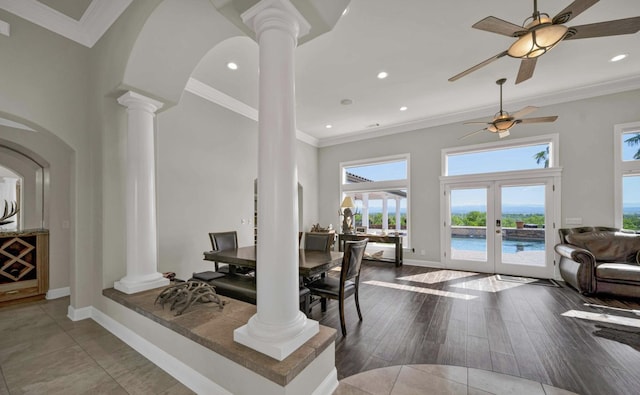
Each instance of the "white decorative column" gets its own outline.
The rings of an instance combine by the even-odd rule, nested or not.
[[[258,196],[257,291],[257,312],[247,324],[235,330],[234,340],[278,360],[282,360],[319,332],[318,322],[308,319],[299,309],[297,171],[296,156],[295,92],[294,87],[294,52],[298,37],[306,34],[309,30],[309,24],[288,0],[263,0],[242,14],[242,19],[255,33],[259,46]]]
[[[398,196],[395,199],[395,219],[396,226],[395,228],[397,232],[401,232],[401,213],[400,206],[401,200]]]
[[[362,196],[362,228],[363,226],[368,233],[369,223],[369,215],[368,202],[369,194],[367,193],[363,193]]]
[[[383,195],[382,202],[382,211],[383,209],[382,216],[382,229],[385,233],[388,229],[388,204],[387,197]]]
[[[169,285],[169,280],[163,277],[157,270],[156,194],[155,189],[154,125],[155,112],[164,105],[157,101],[130,91],[118,98],[118,103],[127,107],[128,125],[126,149],[126,179],[125,198],[126,210],[126,276],[114,283],[114,288],[125,293],[130,294]]]

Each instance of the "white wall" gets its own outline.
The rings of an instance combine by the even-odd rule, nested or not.
[[[558,115],[558,120],[550,124],[519,125],[511,131],[510,139],[553,133],[560,133],[560,165],[564,168],[562,178],[562,219],[569,217],[582,217],[584,225],[614,226],[613,177],[613,129],[615,124],[639,121],[640,90],[636,90],[540,108],[535,116]],[[319,154],[319,210],[321,223],[336,223],[339,203],[339,162],[407,153],[411,154],[411,245],[417,253],[407,253],[404,258],[440,262],[440,230],[439,185],[441,149],[446,148],[495,141],[495,135],[488,133],[480,134],[462,141],[457,139],[470,131],[469,127],[459,124],[452,124],[350,143],[321,148]],[[424,249],[425,255],[418,254]]]
[[[30,157],[37,157],[45,167],[45,194],[44,215],[42,211],[42,182],[37,179],[39,170],[36,166],[22,155],[13,155],[6,151],[0,152],[0,163],[11,167],[25,177],[22,198],[23,228],[38,228],[44,226],[50,230],[50,289],[70,287],[71,268],[77,255],[76,246],[85,253],[90,249],[90,232],[81,232],[79,241],[75,241],[75,229],[79,227],[86,230],[93,217],[85,211],[79,223],[75,223],[76,182],[78,182],[75,165],[78,151],[88,149],[86,136],[87,90],[88,69],[87,59],[88,51],[85,47],[33,25],[14,15],[0,11],[0,19],[11,24],[11,34],[0,41],[3,63],[0,78],[0,116],[27,125],[38,132],[32,132],[0,125],[0,139],[2,143]],[[79,181],[84,190],[90,190],[89,179],[85,178]],[[87,162],[82,162],[81,166],[86,169],[90,166]],[[85,259],[85,265],[93,260]],[[82,199],[89,205],[88,199]]]
[[[157,148],[157,189],[159,272],[172,271],[178,273],[178,277],[186,279],[195,271],[212,270],[213,263],[204,262],[202,252],[211,248],[208,232],[237,230],[240,245],[253,245],[254,193],[254,181],[257,176],[257,123],[251,120],[189,93],[185,93],[178,105],[158,115]],[[303,189],[303,222],[307,228],[317,221],[317,149],[301,142],[297,142],[299,179]]]

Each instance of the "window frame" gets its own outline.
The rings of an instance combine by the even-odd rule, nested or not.
[[[411,201],[410,182],[411,178],[410,173],[411,166],[410,157],[410,153],[380,157],[368,158],[351,161],[339,162],[339,169],[340,191],[340,203],[346,194],[356,192],[363,192],[382,191],[392,189],[405,189],[407,194],[406,201],[406,222],[407,220],[406,230],[407,234],[406,238],[406,243],[403,248],[406,250],[411,248]],[[356,183],[345,183],[346,168],[369,165],[374,165],[395,162],[406,161],[406,178],[402,179],[383,181],[379,181]]]
[[[631,132],[636,132],[640,133],[640,121],[614,125],[614,213],[614,226],[618,228],[623,228],[623,177],[631,175],[640,176],[640,160],[634,160],[624,161],[622,157],[622,135]]]

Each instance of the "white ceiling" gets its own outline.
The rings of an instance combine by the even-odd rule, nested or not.
[[[508,78],[504,88],[504,108],[511,113],[527,105],[541,106],[604,94],[640,88],[640,34],[565,41],[539,59],[533,78],[518,85],[514,84],[520,61],[506,56],[452,83],[448,78],[508,48],[514,39],[500,35],[470,28],[474,23],[490,15],[520,25],[532,14],[533,0],[464,0],[436,1],[414,0],[352,0],[349,9],[332,31],[301,45],[296,52],[297,127],[321,146],[365,137],[478,118],[489,119],[499,108],[499,89],[495,82],[499,78]],[[257,108],[258,47],[256,43],[247,38],[237,38],[215,47],[193,72],[193,78],[238,101],[250,110]],[[602,0],[569,22],[569,26],[640,16],[640,0]],[[553,16],[570,4],[572,0],[538,0],[539,10]],[[620,52],[629,54],[627,59],[613,64],[609,59]],[[225,67],[228,60],[238,63],[239,69],[233,72]],[[380,81],[375,76],[382,70],[389,72],[389,78]],[[530,116],[555,115],[550,111],[541,110]],[[340,105],[342,99],[352,99],[352,105]],[[461,135],[474,129],[461,125]],[[0,0],[0,9],[5,6],[10,0]],[[405,112],[398,111],[401,106],[409,107]]]

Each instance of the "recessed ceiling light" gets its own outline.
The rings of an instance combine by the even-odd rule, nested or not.
[[[408,108],[405,106],[403,106],[398,110],[402,111],[406,111]]]
[[[349,13],[350,8],[348,7],[347,7],[343,10],[342,15],[343,16],[344,16]]]
[[[388,74],[387,72],[383,71],[382,71],[378,73],[377,78],[379,79],[383,79],[387,78]]]
[[[238,65],[237,64],[233,62],[229,62],[228,64],[227,62],[227,68],[229,68],[231,70],[236,70],[238,69]]]
[[[629,55],[627,54],[620,54],[615,56],[610,59],[610,62],[616,62],[620,61],[624,59]]]
[[[327,124],[326,126],[325,124],[325,128],[330,129],[332,128],[332,125],[331,124]]]

